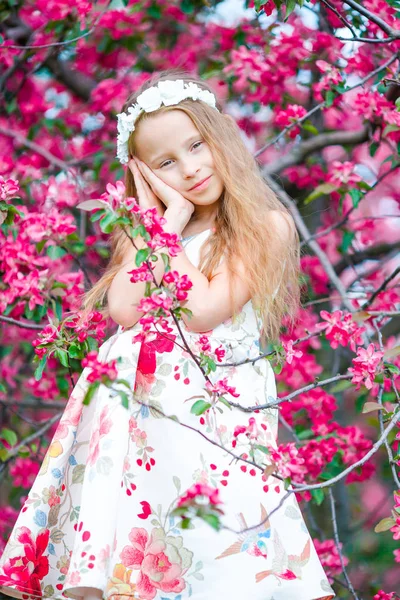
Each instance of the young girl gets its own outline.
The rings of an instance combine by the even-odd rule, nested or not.
[[[126,410],[117,392],[101,386],[88,406],[83,404],[89,369],[84,370],[71,396],[35,482],[22,509],[0,563],[0,591],[17,598],[42,597],[92,600],[96,598],[155,600],[326,600],[334,597],[293,494],[281,503],[286,492],[281,479],[253,467],[267,464],[262,447],[277,445],[277,408],[246,412],[243,408],[264,404],[276,398],[275,376],[267,359],[237,364],[261,354],[261,340],[276,340],[283,315],[292,318],[298,305],[298,238],[290,215],[264,183],[233,119],[223,113],[210,89],[201,80],[183,73],[164,72],[152,78],[128,100],[119,118],[118,157],[126,165],[126,194],[135,197],[142,208],[155,207],[166,220],[164,230],[180,235],[183,251],[171,260],[171,269],[187,275],[193,284],[184,306],[193,312],[191,319],[184,313],[178,328],[172,319],[169,334],[155,328],[144,335],[136,307],[144,295],[144,282],[131,283],[128,272],[134,270],[136,250],[121,230],[113,234],[112,258],[106,271],[85,299],[86,311],[107,299],[107,312],[120,328],[100,349],[99,358],[104,362],[119,358],[118,375],[129,382],[134,393]],[[198,517],[189,529],[180,528],[181,519],[171,514],[183,494],[195,484],[203,484],[204,494],[217,487],[223,513],[220,532]],[[233,408],[212,400],[202,372],[185,347],[182,337],[196,356],[203,352],[218,357],[216,371],[209,376],[212,383],[224,381],[225,396],[238,405]],[[211,407],[199,416],[190,410],[198,398],[210,401]],[[164,277],[164,262],[159,258],[153,271],[158,284]]]

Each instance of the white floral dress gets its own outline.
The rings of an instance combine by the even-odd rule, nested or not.
[[[249,439],[244,435],[232,436],[236,426],[247,425],[251,414],[219,404],[199,417],[190,412],[191,407],[198,397],[208,398],[203,376],[190,355],[173,341],[181,342],[177,329],[168,339],[158,334],[144,342],[137,338],[141,326],[137,325],[128,331],[120,330],[102,345],[99,356],[102,361],[120,358],[119,377],[129,381],[134,392],[127,409],[122,406],[119,396],[102,385],[87,407],[82,402],[87,385],[85,369],[72,393],[36,479],[25,502],[0,561],[0,592],[19,598],[82,598],[84,587],[93,587],[101,591],[105,599],[177,600],[306,600],[333,598],[334,594],[325,575],[293,494],[269,517],[285,493],[282,483],[271,475],[267,480],[261,471],[234,459],[224,448],[242,457],[249,453]],[[235,362],[259,355],[259,320],[249,301],[234,322],[228,320],[207,334],[212,349],[222,346],[226,353],[223,362]],[[261,360],[236,367],[221,367],[209,377],[215,382],[225,377],[241,396],[235,400],[245,407],[261,404],[276,397],[274,373],[268,361]],[[192,529],[180,529],[178,518],[170,515],[179,496],[196,482],[219,488],[224,510],[223,527],[218,533],[202,520],[195,518]],[[277,408],[255,413],[259,445],[275,444],[277,433]],[[186,239],[186,253],[194,265],[198,264],[200,247],[210,234],[208,230]],[[182,328],[193,352],[200,353],[199,335]],[[241,531],[262,522],[262,526],[247,532]],[[261,451],[258,461],[266,458]]]

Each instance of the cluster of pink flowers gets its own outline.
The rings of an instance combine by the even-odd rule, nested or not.
[[[193,503],[217,505],[223,503],[219,497],[219,490],[208,485],[204,483],[196,483],[187,490],[184,495],[180,497],[177,503],[178,507],[192,505]]]
[[[153,279],[152,271],[155,269],[156,264],[151,262],[149,266],[145,261],[141,266],[128,272],[130,276],[130,280],[132,283],[141,282],[152,281]]]
[[[229,394],[236,398],[240,396],[235,387],[229,385],[227,377],[226,377],[221,380],[219,380],[214,384],[208,381],[206,383],[206,388],[209,392],[213,393],[217,393],[218,397],[220,395]]]
[[[332,577],[340,575],[342,571],[342,567],[339,552],[334,540],[332,539],[328,539],[321,542],[317,539],[313,539],[314,544],[321,563],[331,583],[333,582]],[[343,563],[346,567],[349,562],[348,558],[342,553],[342,544],[340,544],[340,550],[342,554]]]
[[[21,207],[20,210],[26,213],[21,224],[21,233],[32,242],[38,243],[44,240],[50,240],[62,241],[67,236],[76,232],[76,223],[73,215],[69,214],[62,214],[55,206],[46,212],[27,212],[26,207]]]
[[[346,186],[347,188],[356,187],[358,183],[362,181],[362,177],[355,172],[356,165],[352,162],[348,161],[343,162],[337,161],[333,161],[330,165],[328,174],[326,178],[326,182],[331,184],[337,187],[338,189]]]
[[[343,81],[342,76],[339,70],[331,64],[323,60],[318,60],[314,63],[323,75],[320,80],[312,85],[313,92],[317,101],[321,101],[324,99],[322,93],[322,92],[330,90],[332,86],[337,85]]]
[[[182,301],[187,300],[188,292],[193,286],[192,282],[191,282],[186,274],[180,276],[178,272],[174,270],[164,274],[163,281],[168,284],[173,286],[173,291],[178,301]]]
[[[90,351],[82,361],[82,366],[91,370],[87,376],[87,380],[91,383],[98,381],[104,382],[108,381],[112,381],[116,379],[118,375],[117,366],[116,367],[117,361],[113,360],[108,363],[103,363],[98,360],[98,353],[95,351]]]
[[[70,258],[66,256],[58,259],[51,258],[42,251],[42,247],[37,248],[37,244],[46,242],[51,239],[57,243],[76,231],[76,227],[73,215],[63,215],[54,208],[45,213],[30,211],[24,206],[17,207],[22,215],[16,219],[13,231],[9,231],[7,235],[0,231],[0,242],[2,249],[0,260],[0,271],[4,273],[3,277],[4,287],[0,292],[0,313],[10,306],[14,305],[10,315],[17,318],[24,312],[26,304],[31,312],[38,306],[43,306],[48,302],[54,282],[54,274],[57,273],[58,281],[67,275],[66,271]],[[82,275],[74,273],[75,278]],[[62,296],[64,302],[65,297],[63,291]]]
[[[382,360],[384,353],[381,351],[376,351],[373,343],[370,343],[367,349],[363,348],[357,348],[357,357],[352,360],[354,367],[348,368],[349,372],[353,373],[352,383],[356,385],[357,391],[363,383],[368,390],[372,388],[375,376],[378,371],[378,367],[382,365]]]
[[[19,190],[19,185],[17,181],[11,178],[6,179],[0,175],[0,200],[7,201],[15,197]]]
[[[53,344],[60,338],[61,326],[59,325],[57,326],[50,324],[44,327],[39,334],[37,339],[33,340],[32,344],[35,349],[35,353],[40,359],[47,354],[49,346]]]
[[[400,538],[400,490],[394,492],[394,497],[395,505],[393,511],[393,516],[397,514],[396,518],[395,523],[390,529],[393,534],[393,539],[399,542]],[[394,550],[395,561],[400,563],[400,549]]]
[[[209,337],[204,334],[199,337],[198,342],[197,342],[201,352],[208,356],[212,358],[215,356],[217,358],[217,362],[222,362],[225,355],[225,351],[221,344],[217,347],[213,353]]]
[[[150,296],[142,298],[138,304],[137,311],[145,313],[146,315],[149,313],[157,313],[160,309],[163,311],[162,316],[169,312],[174,306],[174,301],[173,297],[169,295],[166,289],[162,290],[156,290],[152,292]]]
[[[355,353],[356,349],[356,345],[362,344],[363,339],[361,334],[365,331],[365,327],[359,327],[353,319],[351,313],[344,314],[344,312],[340,310],[335,311],[331,314],[323,309],[320,313],[321,318],[328,322],[325,323],[321,322],[316,325],[316,330],[320,331],[324,330],[325,336],[330,342],[332,348],[335,349],[339,346],[339,344],[345,347],[349,346]]]
[[[400,597],[394,591],[389,593],[382,591],[384,590],[380,590],[374,595],[373,600],[396,600]]]
[[[107,322],[102,313],[98,311],[91,311],[84,320],[80,322],[80,314],[77,315],[64,321],[65,327],[73,329],[75,334],[77,334],[77,338],[78,342],[83,343],[89,336],[94,337],[99,343],[103,341],[105,337],[105,329],[107,325]]]
[[[270,447],[270,457],[277,467],[277,472],[284,478],[291,478],[295,476],[297,481],[305,476],[306,472],[306,468],[304,466],[305,461],[301,456],[298,449],[294,443],[287,443],[285,444],[281,444],[275,449]]]
[[[243,433],[250,441],[256,441],[259,435],[259,430],[257,426],[256,420],[254,417],[250,417],[247,426],[243,425],[239,425],[234,428],[233,436],[236,438]]]
[[[20,457],[16,458],[9,471],[12,478],[14,487],[22,487],[28,489],[32,486],[33,482],[39,471],[40,467],[39,462],[34,462],[30,457],[24,458]]]
[[[275,119],[275,123],[278,127],[285,128],[295,123],[307,113],[306,109],[302,106],[295,104],[289,104],[286,108],[281,110],[276,114]],[[301,129],[299,126],[296,126],[291,128],[288,132],[288,136],[293,139],[299,134]]]

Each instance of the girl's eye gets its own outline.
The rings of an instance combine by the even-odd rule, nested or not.
[[[163,168],[164,166],[168,166],[169,162],[170,164],[171,162],[172,161],[168,160],[166,161],[160,165],[160,168]]]
[[[196,149],[203,143],[202,141],[198,141],[193,144],[192,149]],[[170,160],[168,160],[164,162],[160,165],[160,168],[162,168],[169,165],[172,161]]]

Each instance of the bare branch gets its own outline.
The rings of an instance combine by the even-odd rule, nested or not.
[[[329,488],[328,492],[330,503],[334,536],[335,544],[338,552],[341,565],[344,576],[349,589],[353,596],[355,600],[359,600],[359,599],[350,580],[344,563],[342,551],[340,545],[336,515],[335,502],[333,492],[331,488]]]
[[[0,321],[6,322],[6,323],[11,325],[15,325],[21,328],[29,329],[34,330],[42,330],[44,326],[39,324],[34,323],[30,323],[27,321],[21,321],[14,319],[13,318],[0,315]]]

